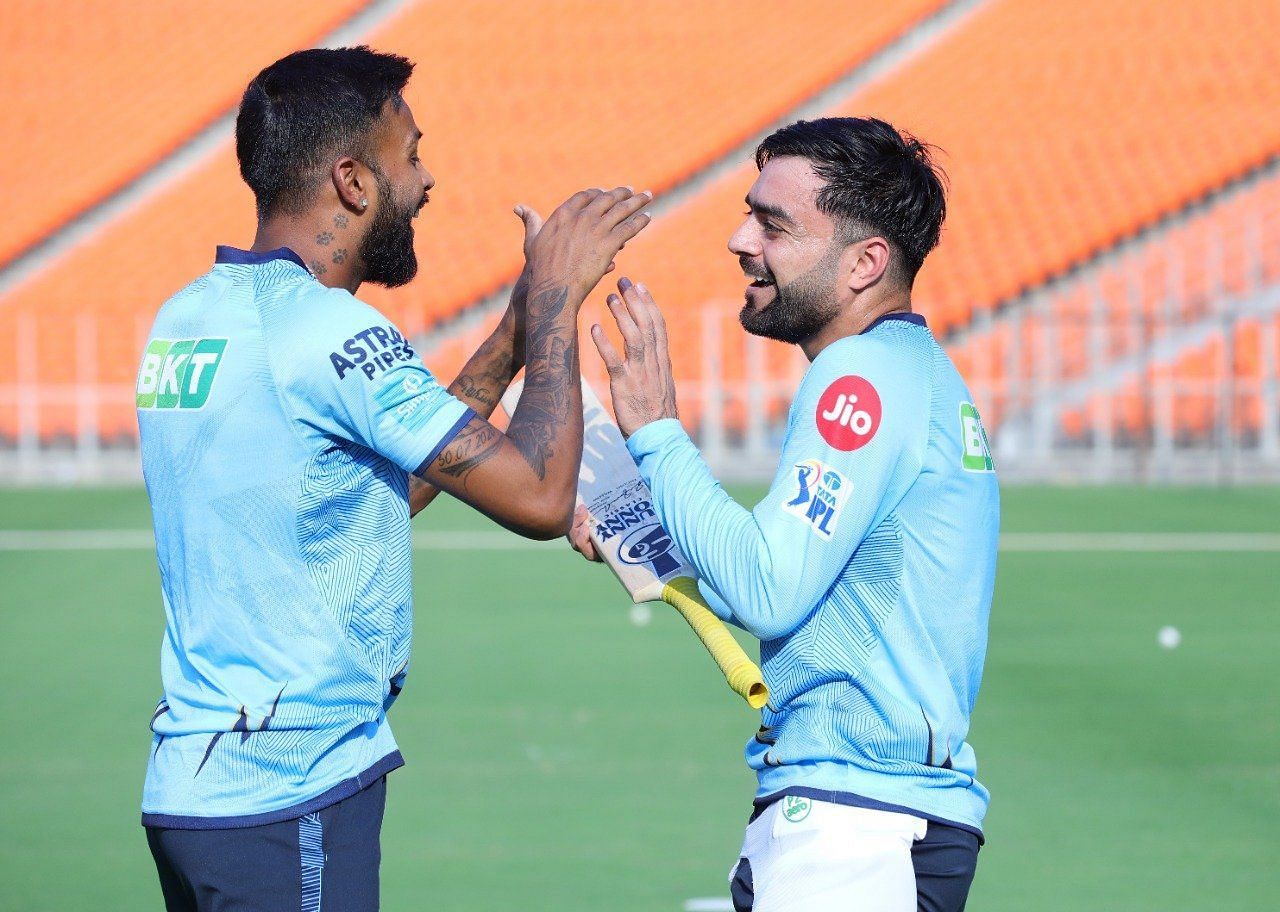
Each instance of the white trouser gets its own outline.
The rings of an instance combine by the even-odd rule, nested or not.
[[[785,797],[772,804],[747,827],[741,858],[748,861],[754,895],[753,912],[915,912],[917,905],[916,883],[911,853],[913,843],[926,835],[927,821],[911,815],[846,806],[798,797]],[[735,900],[741,904],[744,876],[734,889]],[[731,888],[740,869],[741,859],[730,873]]]

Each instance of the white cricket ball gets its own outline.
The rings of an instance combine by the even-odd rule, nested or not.
[[[646,604],[633,604],[630,609],[630,619],[633,624],[638,627],[643,627],[648,625],[652,619],[652,609]]]
[[[1176,627],[1170,626],[1164,626],[1158,631],[1157,640],[1160,646],[1166,649],[1173,649],[1180,645],[1181,639],[1181,633]]]

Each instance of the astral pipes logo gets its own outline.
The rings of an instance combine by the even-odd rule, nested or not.
[[[652,523],[634,530],[623,539],[619,552],[620,559],[625,563],[635,565],[650,564],[656,576],[661,577],[679,568],[679,563],[670,553],[674,548],[674,542],[659,523]]]
[[[136,406],[140,409],[200,409],[206,404],[228,342],[226,338],[206,338],[177,340],[152,339],[143,357],[136,384]]]

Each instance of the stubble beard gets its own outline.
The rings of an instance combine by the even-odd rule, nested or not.
[[[748,333],[790,344],[798,344],[818,334],[837,316],[840,308],[833,294],[838,263],[844,247],[833,244],[831,250],[812,269],[785,285],[774,285],[774,299],[758,309],[746,302],[739,314],[740,323]]]

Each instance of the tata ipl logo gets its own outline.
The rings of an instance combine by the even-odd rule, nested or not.
[[[659,523],[651,523],[635,529],[624,538],[619,548],[619,557],[625,563],[633,565],[650,564],[656,576],[661,577],[679,568],[680,564],[670,553],[674,548],[674,542]]]
[[[794,473],[793,482],[796,487],[795,495],[783,504],[783,509],[807,521],[814,533],[825,539],[830,539],[835,530],[840,512],[849,492],[849,484],[840,473],[816,460],[810,459],[797,464],[793,468]]]
[[[176,340],[153,339],[148,345],[139,370],[136,389],[136,406],[140,409],[166,410],[171,409],[197,410],[203,408],[208,399],[228,342],[226,338],[205,338]]]

